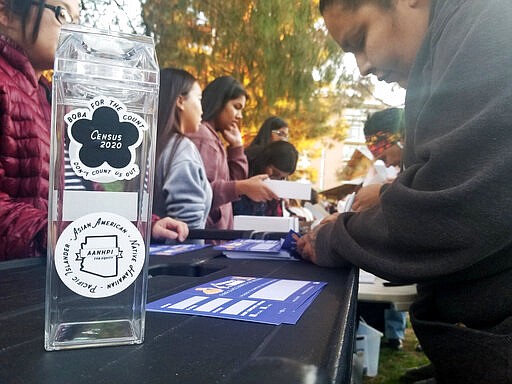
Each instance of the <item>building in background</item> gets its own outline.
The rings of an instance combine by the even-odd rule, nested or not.
[[[364,124],[368,115],[384,107],[370,104],[360,109],[355,109],[349,108],[343,110],[342,115],[349,127],[347,133],[346,139],[342,142],[336,143],[330,148],[323,148],[320,158],[310,159],[311,166],[318,169],[318,179],[312,186],[319,191],[327,190],[336,186],[345,181],[340,179],[342,171],[349,161],[356,150],[366,151],[366,147],[364,133]]]

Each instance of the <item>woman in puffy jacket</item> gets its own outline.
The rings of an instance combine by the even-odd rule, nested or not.
[[[51,114],[50,95],[50,86],[41,73],[52,68],[61,27],[64,23],[77,23],[79,19],[79,0],[61,0],[57,3],[31,0],[0,0],[0,260],[41,256],[45,255],[47,238],[49,160],[50,156],[50,118]],[[155,221],[152,230],[153,238],[177,238],[183,241],[189,231],[185,224],[168,218]]]

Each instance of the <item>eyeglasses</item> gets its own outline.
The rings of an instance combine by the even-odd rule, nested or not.
[[[48,4],[44,4],[43,7],[53,11],[57,20],[61,25],[64,24],[70,24],[74,23],[74,19],[66,8],[61,6],[56,6]],[[40,3],[36,2],[31,3],[34,5],[40,5]]]
[[[289,135],[286,131],[276,130],[275,130],[270,131],[274,134],[275,134],[283,138],[288,138],[289,136]]]

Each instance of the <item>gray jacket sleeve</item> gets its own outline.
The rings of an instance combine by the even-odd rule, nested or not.
[[[197,149],[191,141],[185,138],[180,143],[172,160],[169,158],[171,143],[163,153],[158,163],[155,187],[161,185],[161,190],[155,190],[155,202],[163,212],[156,207],[155,214],[163,213],[168,216],[185,222],[191,228],[204,228],[211,204],[212,195],[210,186],[205,173],[203,164]]]

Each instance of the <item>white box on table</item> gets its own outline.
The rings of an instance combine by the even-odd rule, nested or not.
[[[299,231],[299,223],[297,217],[287,217],[265,216],[234,215],[234,230],[252,230],[260,232],[287,232],[290,230]]]

